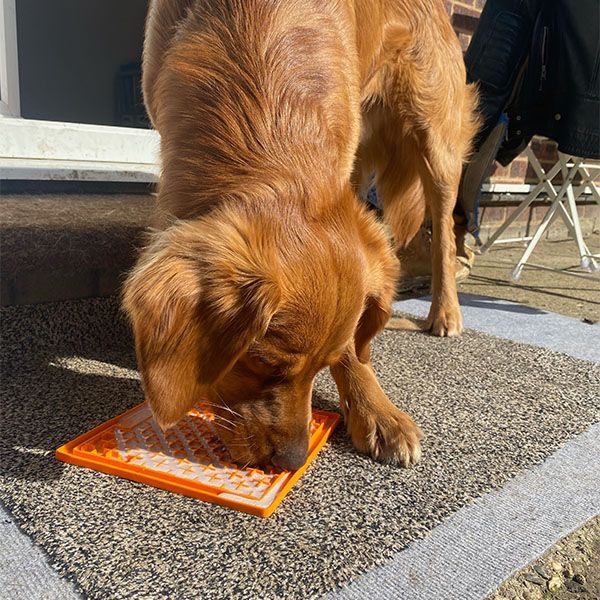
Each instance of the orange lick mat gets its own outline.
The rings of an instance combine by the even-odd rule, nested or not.
[[[153,419],[149,406],[144,403],[108,421],[57,449],[56,456],[60,460],[122,477],[264,517],[271,515],[323,446],[339,420],[339,414],[323,411],[313,411],[308,459],[302,467],[294,472],[271,467],[265,469],[249,468],[240,469],[235,465],[223,443],[217,435],[213,424],[214,416],[202,404],[193,409],[173,428],[163,432]]]

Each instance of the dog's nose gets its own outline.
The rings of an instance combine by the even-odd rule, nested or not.
[[[286,470],[295,470],[301,467],[306,462],[308,455],[308,450],[307,443],[302,443],[287,447],[284,449],[276,452],[271,459],[272,464]]]

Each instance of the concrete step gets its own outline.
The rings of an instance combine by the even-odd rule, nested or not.
[[[124,277],[135,261],[137,250],[143,243],[143,233],[150,224],[154,201],[153,194],[113,193],[65,193],[46,194],[36,193],[5,194],[0,197],[0,305],[27,304],[112,295],[118,293]],[[513,196],[509,201],[504,197],[484,196],[481,209],[481,238],[485,242],[510,213],[521,198]],[[507,238],[531,234],[547,210],[547,205],[535,204],[506,233]],[[600,207],[596,204],[585,204],[579,210],[584,236],[589,235],[600,227]],[[545,239],[565,239],[568,233],[560,219],[548,229]]]
[[[124,276],[134,263],[137,252],[143,241],[143,233],[149,224],[154,200],[152,195],[124,194],[16,194],[0,196],[0,301],[2,305],[27,304],[112,295],[118,292]]]

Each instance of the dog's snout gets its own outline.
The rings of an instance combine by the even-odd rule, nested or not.
[[[301,467],[306,461],[308,457],[308,441],[303,441],[298,443],[288,446],[283,449],[276,452],[271,459],[272,464],[278,467],[288,470],[295,470]]]

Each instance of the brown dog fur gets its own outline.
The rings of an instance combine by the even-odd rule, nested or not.
[[[172,426],[202,397],[212,403],[220,433],[237,462],[299,467],[307,456],[313,378],[327,365],[336,381],[348,430],[356,447],[377,459],[408,466],[419,460],[421,433],[410,417],[393,405],[379,386],[370,363],[370,342],[388,320],[399,266],[382,227],[355,197],[373,171],[397,247],[406,246],[428,214],[433,224],[433,302],[427,325],[435,335],[457,335],[462,327],[453,273],[455,249],[451,217],[462,167],[475,127],[473,90],[466,85],[461,52],[441,0],[154,0],[150,3],[144,51],[144,96],[152,122],[161,135],[162,173],[158,193],[157,228],[124,287],[124,306],[132,321],[145,394],[162,427]]]

